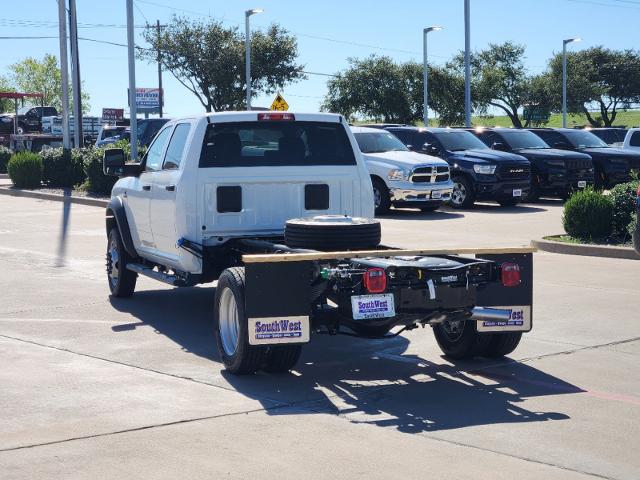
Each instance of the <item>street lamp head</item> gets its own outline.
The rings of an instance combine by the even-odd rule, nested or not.
[[[426,34],[433,31],[438,31],[443,29],[445,27],[439,26],[431,26],[423,29],[424,34]]]
[[[572,38],[563,40],[563,44],[567,45],[566,44],[574,42],[578,42],[582,41],[581,37],[574,37],[576,38]]]
[[[253,8],[255,9],[250,9],[245,11],[245,12],[246,17],[253,16],[251,15],[262,13],[264,12],[264,10],[260,8]]]

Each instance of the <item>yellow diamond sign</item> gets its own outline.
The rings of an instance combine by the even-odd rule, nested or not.
[[[271,110],[282,111],[287,111],[289,107],[288,103],[284,99],[281,94],[277,94],[277,95],[270,108]]]

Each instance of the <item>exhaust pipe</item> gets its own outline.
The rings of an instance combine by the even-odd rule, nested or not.
[[[511,310],[500,309],[481,307],[476,307],[472,309],[472,314],[471,319],[477,321],[490,321],[507,322],[511,317]]]

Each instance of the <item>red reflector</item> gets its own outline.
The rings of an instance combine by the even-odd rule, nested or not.
[[[508,287],[514,287],[520,285],[521,282],[520,269],[519,265],[514,263],[503,263],[501,266],[501,278],[503,286]]]
[[[365,273],[363,277],[365,287],[369,293],[383,293],[386,289],[387,280],[384,268],[369,268]]]
[[[265,112],[261,113],[258,113],[258,121],[294,121],[295,117],[293,113],[279,112]]]

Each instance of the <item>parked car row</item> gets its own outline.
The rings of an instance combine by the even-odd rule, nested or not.
[[[493,200],[504,206],[513,206],[522,200],[537,201],[542,195],[567,198],[572,191],[590,186],[608,188],[631,180],[631,168],[640,168],[640,129],[629,130],[626,149],[611,147],[589,130],[542,128],[524,129],[502,128],[423,128],[391,124],[375,124],[352,128],[369,167],[374,187],[377,214],[386,212],[392,206],[415,206],[425,210],[435,210],[443,201],[455,208],[469,208],[478,200]],[[394,135],[374,134],[382,130]]]

